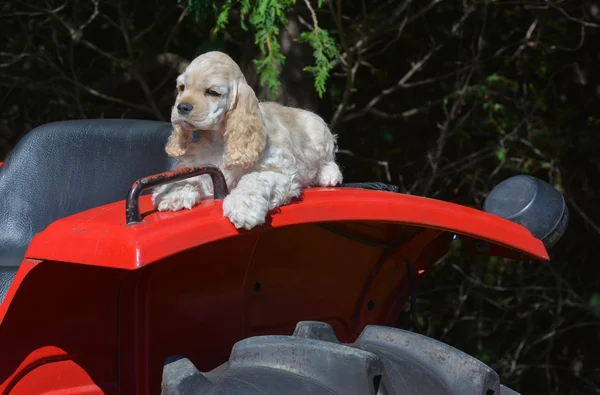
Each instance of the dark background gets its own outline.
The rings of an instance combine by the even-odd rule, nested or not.
[[[300,71],[313,62],[311,47],[294,41],[300,33],[311,29],[311,16],[303,1],[297,1],[279,38],[286,62],[281,72],[280,102],[316,111],[326,119],[339,136],[340,158],[346,181],[382,181],[399,185],[404,193],[428,196],[480,208],[487,193],[498,182],[517,173],[531,174],[550,182],[566,196],[572,215],[568,232],[552,253],[553,263],[516,262],[454,254],[438,264],[419,290],[417,308],[421,327],[427,335],[440,339],[483,360],[500,373],[504,383],[526,394],[600,394],[600,207],[600,80],[600,3],[590,1],[448,0],[328,1],[316,12],[320,24],[339,43],[341,58],[335,59],[323,98],[316,95],[311,74]],[[0,13],[0,162],[25,133],[43,123],[59,120],[90,118],[131,118],[168,120],[175,93],[175,76],[197,55],[211,49],[224,50],[234,57],[261,98],[270,96],[259,84],[253,60],[261,57],[252,33],[241,29],[235,9],[226,30],[212,40],[209,33],[215,19],[209,14],[199,20],[188,14],[188,3],[168,0],[26,0],[1,2]],[[408,305],[398,324],[414,330]]]

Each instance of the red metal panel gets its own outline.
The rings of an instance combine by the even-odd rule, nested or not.
[[[158,213],[153,211],[149,195],[141,198],[141,208],[145,215],[144,222],[130,226],[125,225],[125,209],[123,201],[90,210],[56,221],[43,232],[35,236],[26,254],[27,258],[62,261],[127,269],[134,269],[202,244],[241,234],[222,214],[221,201],[208,200],[191,210]],[[406,224],[444,230],[481,239],[519,252],[531,259],[548,260],[548,255],[541,241],[536,238],[525,228],[502,218],[477,210],[447,202],[409,195],[356,189],[315,188],[305,191],[301,203],[292,204],[282,207],[273,215],[269,223],[253,231],[257,231],[305,223],[336,221],[375,221]]]
[[[25,261],[21,269],[28,274],[20,282],[19,290],[13,297],[0,326],[0,394],[27,395],[47,393],[66,394],[117,394],[116,365],[118,330],[118,283],[116,279],[119,273],[131,273],[112,269],[55,262],[29,262]]]
[[[330,321],[341,341],[352,341],[365,324],[384,324],[389,315],[385,310],[390,301],[406,293],[405,273],[396,270],[404,255],[417,258],[437,232],[390,224],[349,223],[341,228],[358,234],[369,231],[371,239],[383,243],[401,240],[405,242],[398,255],[378,264],[383,249],[356,242],[313,224],[293,226],[273,232],[247,232],[239,237],[224,239],[185,251],[134,271],[48,261],[37,262],[26,260],[19,272],[19,288],[11,297],[0,330],[0,393],[27,394],[55,391],[59,393],[99,393],[146,394],[159,392],[162,366],[166,357],[180,354],[189,357],[201,370],[209,370],[227,359],[233,343],[247,337],[260,334],[290,334],[298,320]],[[374,300],[376,305],[366,316],[362,313],[368,300]],[[358,310],[361,322],[353,321]],[[360,298],[366,289],[367,301]]]

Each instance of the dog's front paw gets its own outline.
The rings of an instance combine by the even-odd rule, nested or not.
[[[184,209],[190,209],[201,202],[201,197],[199,189],[192,185],[188,184],[183,186],[178,186],[169,190],[170,189],[161,189],[154,192],[152,200],[154,205],[158,211],[178,211]]]
[[[269,202],[261,198],[239,194],[232,193],[225,198],[223,204],[223,215],[228,218],[237,229],[243,228],[249,230],[256,226],[264,224],[265,222],[268,211]]]
[[[317,181],[317,186],[327,187],[331,187],[336,186],[342,183],[343,177],[338,165],[334,162],[329,162],[323,166],[320,170],[318,174]]]

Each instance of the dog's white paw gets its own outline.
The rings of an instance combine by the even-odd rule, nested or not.
[[[264,224],[267,216],[269,205],[268,201],[259,197],[232,193],[225,198],[223,202],[223,215],[228,218],[237,229],[243,228],[249,230],[256,226]]]
[[[338,165],[334,162],[329,162],[321,168],[317,177],[317,185],[324,187],[330,187],[338,185],[342,183],[343,177]]]
[[[190,209],[201,202],[201,196],[197,188],[193,185],[188,184],[183,186],[179,186],[169,189],[156,190],[153,195],[153,201],[154,205],[158,211],[178,211],[184,209]]]

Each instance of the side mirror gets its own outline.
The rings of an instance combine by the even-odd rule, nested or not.
[[[561,193],[548,183],[534,177],[526,175],[519,175],[508,178],[494,187],[484,202],[483,210],[488,213],[496,215],[521,225],[528,229],[534,236],[542,241],[548,250],[557,243],[563,235],[567,227],[569,216],[569,212],[564,198]]]

